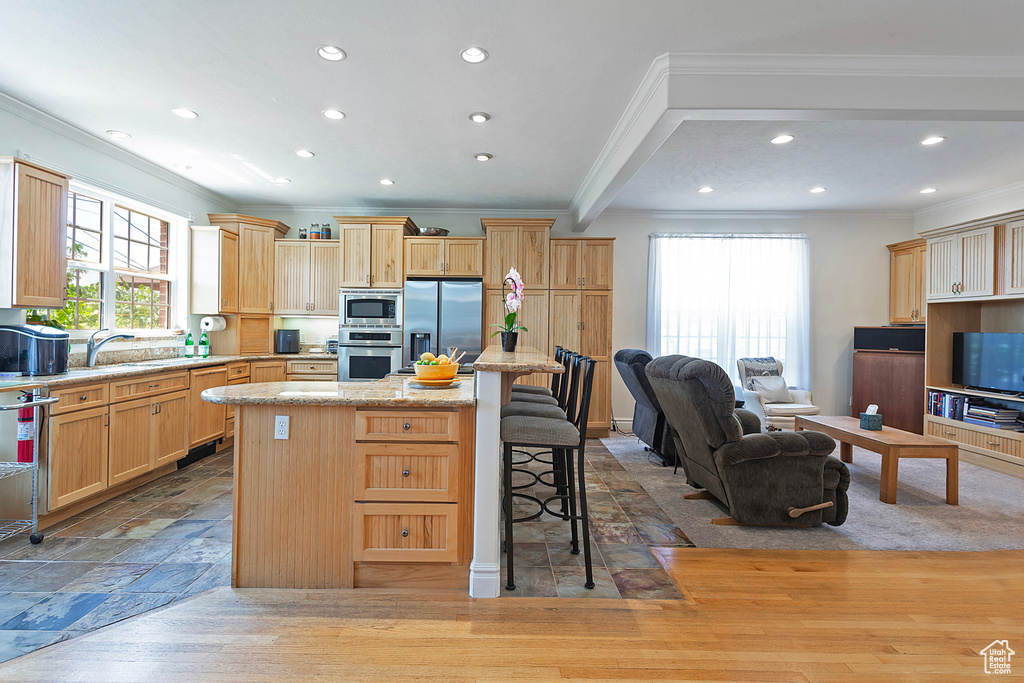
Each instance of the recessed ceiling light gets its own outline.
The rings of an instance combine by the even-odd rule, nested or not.
[[[790,142],[794,139],[793,135],[786,134],[782,134],[772,138],[770,142],[773,144],[784,144]]]
[[[346,58],[346,53],[338,47],[333,45],[326,44],[319,46],[316,50],[317,54],[324,59],[330,61],[339,61]]]
[[[393,185],[395,181],[392,180],[387,178],[383,178],[378,182],[382,185],[388,186]]]
[[[303,149],[295,151],[295,154],[300,157],[305,158],[311,158],[315,156],[315,154],[308,150]]]
[[[473,156],[475,160],[483,162],[491,160],[493,157],[493,155],[486,153],[478,153]]]
[[[175,163],[171,165],[175,169],[183,172],[187,172],[191,170],[191,166],[179,163]]]
[[[333,120],[340,120],[345,118],[345,114],[339,110],[333,109],[327,109],[322,112],[322,115],[326,118]]]
[[[922,189],[920,192],[922,194],[929,194],[933,193],[937,191],[937,190],[938,189],[929,187],[929,188]]]
[[[827,188],[820,186],[816,186],[808,190],[812,193],[821,193],[827,190],[825,189]]]
[[[290,179],[282,177],[277,177],[279,178],[274,178],[273,182],[275,183],[282,184],[286,184],[291,182]]]
[[[133,136],[125,132],[117,130],[112,129],[105,131],[108,135],[116,139],[129,139]]]
[[[198,113],[192,110],[184,108],[175,108],[170,111],[176,115],[183,118],[190,119],[194,119],[199,117]]]
[[[945,137],[939,136],[931,136],[922,140],[920,144],[925,145],[932,145],[937,144],[945,140]]]
[[[487,121],[491,118],[489,114],[485,112],[475,112],[469,115],[470,120],[477,123],[483,123]]]
[[[463,60],[469,63],[480,63],[488,58],[488,53],[481,48],[473,46],[465,49],[460,52],[460,55]]]
[[[708,186],[704,186],[698,189],[699,194],[700,193],[709,193],[714,191],[714,189]]]

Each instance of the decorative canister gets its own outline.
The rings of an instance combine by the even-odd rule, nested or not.
[[[331,229],[328,224],[321,224],[320,235],[320,239],[327,239],[327,240],[331,239]]]

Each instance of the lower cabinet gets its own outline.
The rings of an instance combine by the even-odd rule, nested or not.
[[[424,503],[356,503],[353,521],[354,561],[407,562],[454,562],[458,557],[458,507],[450,504]]]
[[[108,442],[109,418],[107,406],[102,406],[49,417],[49,479],[50,485],[49,508],[54,509],[73,503],[105,490],[108,485]]]
[[[255,361],[250,363],[250,383],[279,382],[287,381],[286,361]]]
[[[186,456],[188,449],[187,428],[188,402],[189,396],[186,390],[165,395],[114,404],[109,407],[110,417],[109,456],[107,485],[111,486],[133,478]]]
[[[189,448],[194,447],[224,437],[226,412],[224,405],[210,403],[201,399],[201,393],[208,388],[226,386],[228,382],[228,373],[225,365],[191,370],[190,379],[191,406],[189,426]]]
[[[304,360],[302,361],[287,361],[287,381],[337,381],[338,364],[336,360]]]

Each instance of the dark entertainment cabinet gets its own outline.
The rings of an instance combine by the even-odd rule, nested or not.
[[[877,404],[883,417],[883,425],[919,434],[923,434],[926,395],[925,384],[924,327],[878,327],[874,328],[855,328],[853,361],[852,416],[857,417],[872,403]]]

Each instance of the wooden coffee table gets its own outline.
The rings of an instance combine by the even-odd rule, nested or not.
[[[898,462],[900,458],[941,458],[946,460],[946,504],[958,505],[958,445],[936,437],[920,435],[884,426],[880,431],[860,429],[860,419],[847,416],[796,416],[796,430],[806,429],[825,433],[840,442],[840,458],[843,462],[852,463],[852,447],[857,446],[882,455],[881,468],[880,501],[890,504],[896,503]]]

